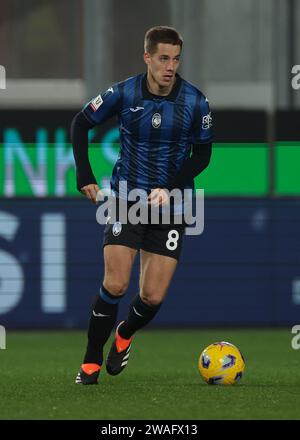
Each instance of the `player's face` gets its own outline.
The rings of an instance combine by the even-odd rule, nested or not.
[[[157,51],[151,55],[147,53],[144,54],[144,60],[148,67],[148,71],[152,77],[155,82],[162,88],[172,86],[175,81],[175,75],[177,71],[179,66],[180,56],[181,49],[179,45],[175,45],[162,43],[158,43],[157,47]]]

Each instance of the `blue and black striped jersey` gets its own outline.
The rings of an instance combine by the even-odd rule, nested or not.
[[[83,111],[88,120],[95,125],[100,124],[114,115],[118,117],[120,136],[120,152],[112,173],[111,182],[111,188],[118,194],[119,182],[125,180],[129,191],[136,188],[146,190],[148,194],[151,189],[166,186],[180,170],[190,154],[192,144],[210,143],[212,139],[210,108],[206,97],[194,86],[183,79],[177,73],[175,83],[171,92],[168,96],[159,96],[151,94],[148,89],[146,74],[140,74],[113,85],[104,93],[97,96],[84,107]],[[193,189],[193,180],[185,186]]]

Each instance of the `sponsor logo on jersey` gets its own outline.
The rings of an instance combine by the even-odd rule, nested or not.
[[[209,129],[212,125],[212,120],[211,111],[210,113],[202,117],[202,129]]]
[[[90,106],[93,110],[94,112],[97,111],[97,110],[101,105],[103,103],[103,99],[102,99],[101,95],[98,95],[96,98],[91,101]]]
[[[161,115],[159,113],[155,113],[152,118],[152,126],[155,128],[159,128],[161,124]]]

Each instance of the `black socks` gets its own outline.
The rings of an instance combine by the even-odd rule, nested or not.
[[[161,307],[161,303],[155,306],[150,306],[143,302],[139,294],[132,301],[128,316],[124,323],[119,327],[118,331],[119,335],[123,338],[128,339],[138,330],[148,324],[154,317]]]
[[[91,316],[90,318],[88,330],[88,343],[86,352],[83,363],[95,363],[101,365],[103,361],[103,348],[108,339],[113,328],[116,322],[118,310],[118,305],[123,296],[113,296],[102,286],[99,293],[96,296],[92,306]]]
[[[102,366],[103,360],[103,348],[109,337],[115,325],[118,311],[118,304],[124,295],[118,296],[113,296],[102,286],[100,290],[100,295],[97,294],[93,303],[88,330],[88,342],[86,352],[83,363],[95,363]],[[120,326],[118,331],[120,336],[125,339],[129,339],[135,332],[148,324],[154,317],[161,307],[161,303],[155,306],[150,306],[143,302],[139,294],[132,301],[126,321]]]

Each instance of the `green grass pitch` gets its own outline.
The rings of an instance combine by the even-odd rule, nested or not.
[[[103,367],[98,386],[79,386],[74,383],[85,345],[85,333],[77,331],[21,332],[7,332],[7,350],[0,350],[0,361],[1,419],[86,419],[109,420],[113,419],[128,420],[144,419],[148,420],[179,419],[300,419],[300,350],[293,350],[291,346],[292,335],[290,329],[259,330],[239,329],[141,330],[135,337],[128,366],[118,377],[109,376]],[[240,383],[230,387],[210,386],[204,383],[198,372],[197,363],[200,352],[209,344],[221,340],[226,340],[238,346],[246,359],[245,375]],[[106,347],[106,352],[110,345],[110,340]]]

